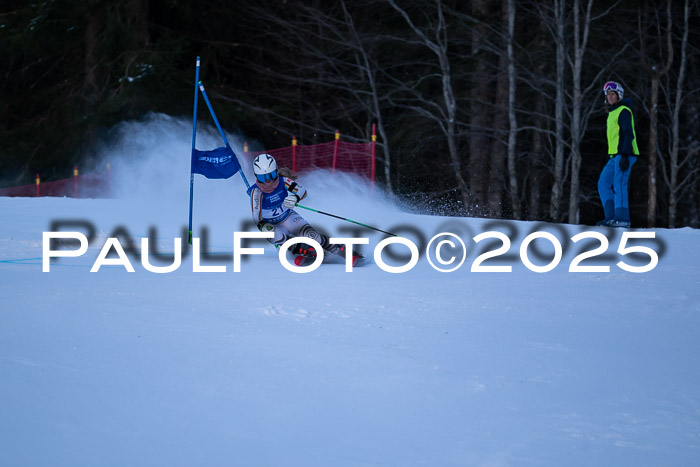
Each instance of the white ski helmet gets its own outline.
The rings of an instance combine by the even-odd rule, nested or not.
[[[277,169],[277,164],[274,158],[270,155],[265,153],[257,156],[253,163],[253,170],[258,182],[264,183],[276,180],[278,176]]]
[[[623,100],[624,90],[620,83],[613,81],[609,81],[604,84],[603,90],[604,96],[611,91],[616,92],[620,101]]]

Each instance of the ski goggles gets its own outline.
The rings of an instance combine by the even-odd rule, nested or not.
[[[620,88],[621,87],[618,83],[611,81],[605,83],[603,89],[604,94],[608,94],[606,92],[613,91],[617,92]]]
[[[278,178],[278,175],[277,170],[275,170],[271,172],[266,174],[256,174],[256,178],[258,182],[262,183],[266,183],[274,181]]]

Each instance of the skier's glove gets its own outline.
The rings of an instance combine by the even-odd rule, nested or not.
[[[283,206],[288,209],[293,209],[296,205],[298,198],[295,194],[290,193],[284,200],[283,202]]]
[[[275,231],[275,227],[273,224],[267,223],[263,221],[258,222],[258,227],[261,232],[273,232]]]
[[[623,155],[619,156],[621,157],[619,165],[621,170],[624,171],[628,170],[629,166],[629,160],[628,156],[623,154]]]

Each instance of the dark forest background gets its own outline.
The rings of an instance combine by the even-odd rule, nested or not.
[[[434,213],[557,221],[592,224],[603,216],[597,193],[597,177],[606,161],[605,112],[602,84],[609,79],[621,82],[634,103],[637,138],[642,155],[632,171],[630,194],[633,226],[700,226],[700,136],[698,132],[700,116],[700,0],[652,1],[530,0],[387,0],[301,1],[291,0],[219,1],[157,0],[47,0],[39,2],[3,1],[0,16],[0,187],[30,183],[37,172],[46,180],[70,177],[74,165],[87,161],[101,142],[109,142],[111,128],[120,121],[138,119],[153,111],[191,118],[195,57],[202,56],[201,75],[224,128],[271,148],[288,146],[293,134],[304,144],[331,141],[337,128],[348,141],[369,141],[373,122],[378,128],[378,181],[390,192]]]

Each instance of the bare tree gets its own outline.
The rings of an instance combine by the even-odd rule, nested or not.
[[[511,201],[513,212],[514,219],[521,219],[521,215],[518,185],[516,158],[516,148],[517,122],[515,110],[516,98],[516,75],[514,53],[513,49],[515,26],[515,0],[507,0],[507,28],[508,32],[507,41],[508,73],[508,117],[509,121],[508,142],[508,167]]]
[[[490,111],[486,102],[491,94],[493,89],[492,76],[489,72],[489,66],[486,56],[488,28],[486,21],[476,21],[470,29],[471,49],[470,57],[476,61],[473,77],[473,83],[470,88],[469,115],[470,130],[469,147],[469,185],[472,198],[472,208],[477,215],[488,215],[487,205],[488,195],[488,175],[490,164],[491,145],[486,131],[491,125]],[[484,0],[475,0],[471,3],[472,13],[478,19],[488,17],[488,2]]]
[[[285,132],[291,135],[300,127],[315,135],[334,132],[338,108],[342,109],[346,120],[350,122],[366,135],[372,121],[376,122],[380,138],[378,145],[383,149],[383,155],[380,159],[384,166],[385,181],[388,191],[392,190],[391,172],[392,168],[390,144],[382,109],[382,101],[386,99],[378,81],[378,66],[372,50],[366,44],[377,42],[376,35],[361,32],[345,0],[341,0],[338,10],[326,11],[318,4],[300,3],[291,8],[295,15],[281,15],[264,5],[250,4],[246,6],[248,13],[270,26],[269,41],[280,47],[267,47],[278,52],[274,57],[282,63],[279,70],[270,68],[268,63],[260,63],[255,56],[244,58],[242,63],[247,69],[280,83],[287,83],[296,89],[296,98],[299,102],[299,113],[297,118],[290,118],[286,113],[286,107],[271,105],[270,101],[282,103],[289,100],[288,90],[282,86],[280,94],[267,93],[265,98],[257,102],[240,99],[223,94],[221,98],[247,107],[287,125]],[[315,88],[322,89],[336,104],[326,111],[308,100],[303,92]],[[358,117],[366,121],[355,122]]]
[[[569,62],[572,68],[573,88],[573,101],[571,131],[571,178],[569,208],[569,223],[574,224],[579,223],[579,207],[580,181],[579,177],[581,162],[580,144],[584,133],[582,126],[582,88],[581,84],[583,64],[583,58],[586,51],[590,31],[591,15],[593,0],[588,0],[583,21],[580,17],[580,0],[574,0],[574,52],[573,63]]]
[[[556,46],[555,105],[555,141],[554,176],[549,214],[550,218],[555,221],[559,219],[560,205],[562,195],[564,179],[563,175],[564,163],[564,116],[565,94],[564,84],[565,76],[566,45],[565,40],[565,27],[566,17],[565,12],[566,0],[553,0],[554,6],[554,37]]]
[[[658,119],[658,99],[660,79],[668,72],[673,62],[674,52],[672,38],[672,27],[671,0],[667,0],[667,16],[665,41],[667,49],[665,61],[661,56],[661,66],[654,61],[645,47],[646,30],[642,28],[642,7],[638,8],[638,29],[640,41],[640,50],[643,63],[651,78],[649,110],[650,120],[649,126],[648,173],[648,190],[647,223],[648,227],[654,227],[656,223],[657,199],[657,184],[656,180],[657,170],[658,137],[657,133]],[[654,15],[657,29],[660,29],[658,14]],[[648,2],[644,9],[644,17],[648,17]]]
[[[539,4],[541,15],[554,40],[556,49],[555,97],[555,150],[552,193],[550,207],[550,217],[554,220],[558,220],[564,182],[569,179],[569,198],[568,223],[579,223],[580,176],[581,156],[580,145],[585,134],[589,119],[596,107],[584,99],[597,85],[603,72],[628,46],[621,47],[602,69],[583,66],[593,21],[606,16],[619,2],[609,6],[600,14],[594,17],[592,13],[593,0],[587,0],[584,10],[580,0],[573,0],[572,17],[566,14],[567,0],[553,0],[553,8],[549,10]],[[566,139],[564,133],[565,128],[564,113],[567,96],[570,96],[570,138]],[[571,71],[572,93],[567,95],[565,84],[565,67],[567,63]],[[573,34],[571,52],[567,46],[569,41],[565,31],[570,24],[573,28]],[[564,150],[567,146],[570,151],[569,157],[565,159]],[[565,164],[568,160],[570,173],[564,172]],[[584,86],[583,81],[587,76],[589,85]]]
[[[690,160],[698,153],[697,147],[690,150],[684,158],[680,160],[680,112],[683,101],[684,82],[686,73],[689,26],[689,0],[684,0],[683,33],[681,47],[680,67],[677,78],[675,89],[675,102],[669,107],[673,109],[671,122],[670,157],[670,177],[666,179],[670,190],[669,209],[669,227],[674,228],[676,224],[678,202],[683,190],[695,176],[695,172],[691,168]],[[679,180],[679,170],[685,167],[687,169],[683,178]]]
[[[465,208],[469,208],[469,190],[465,179],[462,173],[462,164],[458,149],[457,114],[457,101],[452,84],[452,73],[448,51],[448,40],[447,29],[441,0],[435,0],[435,6],[436,22],[434,28],[430,31],[431,37],[414,23],[407,11],[399,6],[394,0],[387,0],[390,5],[399,13],[413,32],[418,36],[420,44],[428,48],[437,57],[439,74],[442,86],[442,104],[437,106],[417,96],[423,105],[415,105],[409,106],[416,112],[436,122],[446,138],[449,154],[450,162],[455,175],[463,204]]]
[[[518,172],[518,184],[522,196],[527,197],[527,202],[521,204],[521,209],[527,208],[527,219],[549,218],[555,189],[561,190],[561,184],[556,183],[556,153],[559,146],[560,168],[560,180],[563,179],[563,158],[566,142],[564,138],[564,106],[565,98],[563,80],[565,69],[565,60],[562,21],[561,40],[556,40],[557,31],[554,8],[555,3],[546,4],[536,1],[531,2],[520,2],[520,14],[523,18],[520,24],[528,24],[526,30],[528,34],[524,38],[522,28],[516,32],[513,43],[515,50],[514,62],[517,81],[523,91],[518,93],[516,104],[517,133],[522,133],[521,140],[529,140],[530,144],[526,145]],[[560,45],[560,61],[556,60],[558,44]],[[557,62],[561,65],[558,76],[556,66]],[[560,92],[560,98],[556,100],[557,88]],[[559,87],[557,81],[560,77]]]
[[[379,86],[377,79],[377,66],[371,54],[366,48],[361,36],[358,31],[355,22],[346,5],[345,0],[341,1],[345,22],[355,49],[358,69],[363,73],[367,80],[371,102],[370,108],[372,114],[376,120],[377,128],[381,137],[384,154],[385,183],[388,191],[392,193],[391,170],[391,158],[389,140],[383,118]]]
[[[496,217],[503,217],[504,211],[503,200],[508,178],[507,173],[507,145],[502,141],[508,134],[508,93],[507,54],[498,52],[497,57],[498,65],[494,79],[496,83],[494,107],[493,111],[492,128],[493,135],[491,139],[488,178],[488,198],[489,216]],[[505,0],[502,4],[501,18],[507,17]],[[501,34],[502,41],[499,48],[503,46],[506,38]]]

